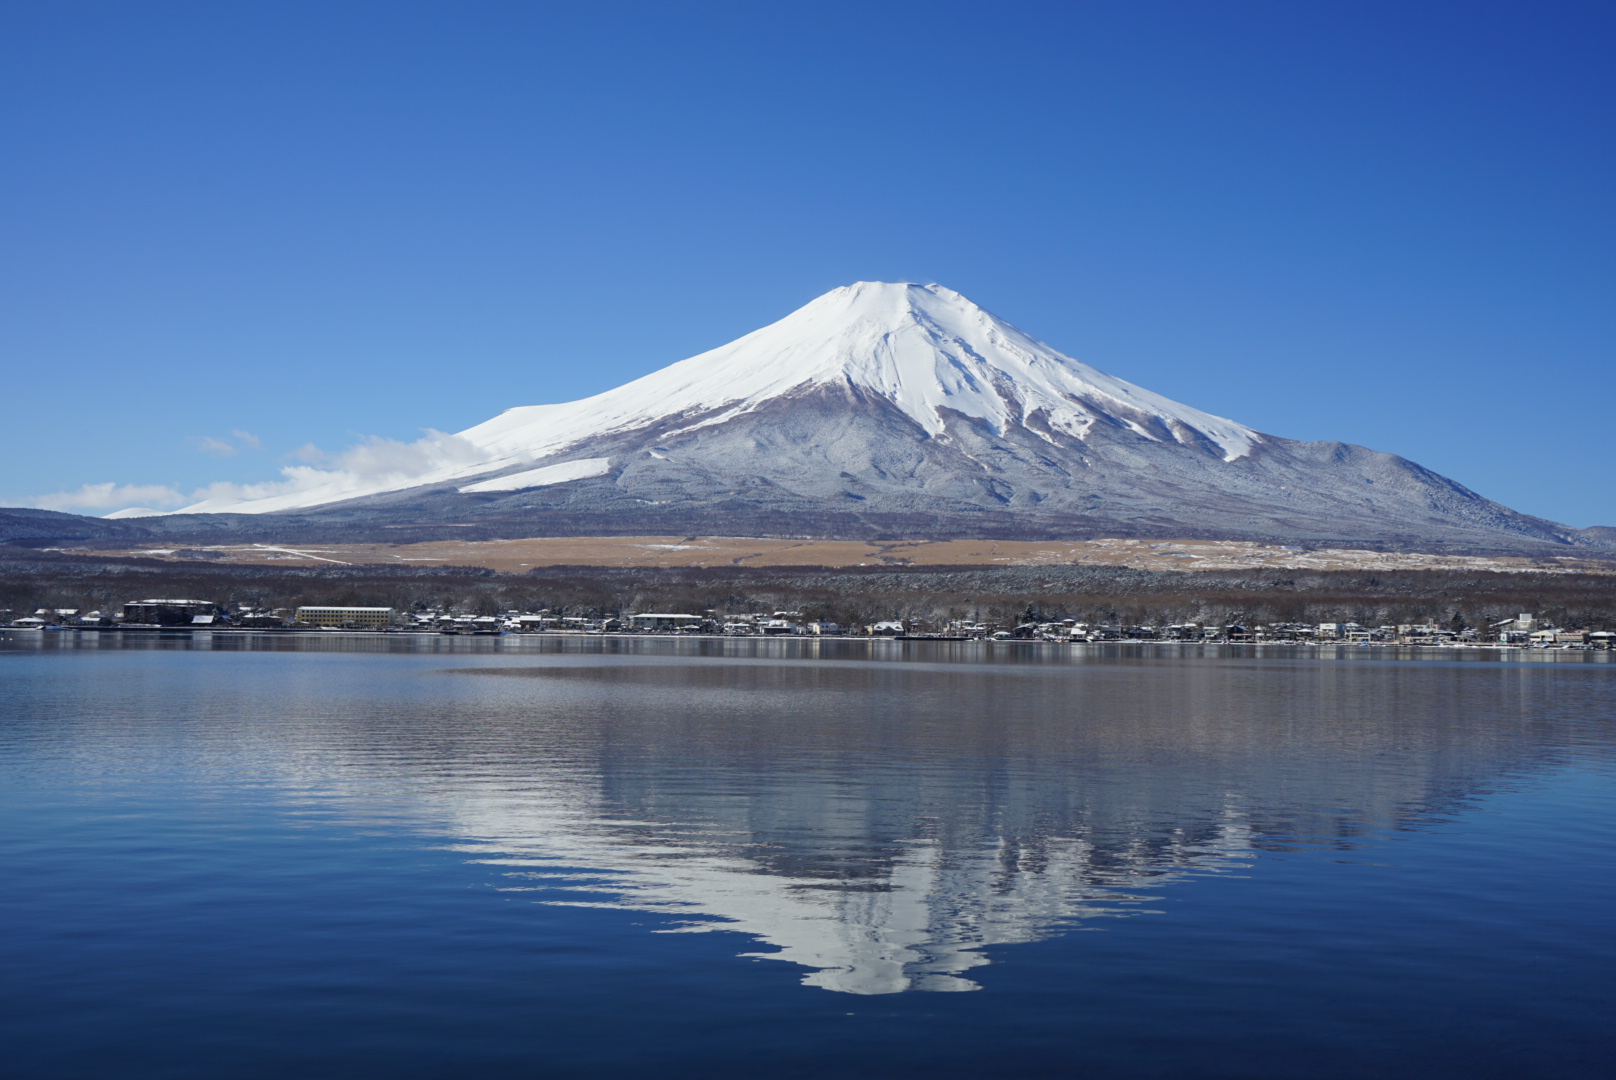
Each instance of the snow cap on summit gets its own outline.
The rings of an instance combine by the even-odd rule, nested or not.
[[[1199,434],[1219,446],[1226,461],[1244,456],[1261,437],[1252,429],[1166,399],[1067,356],[988,313],[957,292],[938,284],[859,282],[831,290],[773,324],[595,397],[564,404],[514,409],[460,434],[497,454],[550,454],[590,436],[626,430],[677,415],[700,416],[700,427],[723,422],[801,388],[842,383],[890,400],[931,436],[944,433],[944,409],[982,420],[998,431],[1039,411],[1047,427],[1080,439],[1102,415],[1155,439],[1166,433],[1185,442]]]

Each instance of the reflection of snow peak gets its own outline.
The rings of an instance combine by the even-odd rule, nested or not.
[[[456,807],[459,830],[491,839],[455,846],[483,863],[507,868],[511,891],[578,894],[578,899],[542,899],[540,903],[649,912],[692,920],[674,932],[731,931],[747,934],[779,950],[742,954],[786,961],[814,969],[803,984],[854,994],[978,990],[963,973],[990,962],[983,948],[1036,941],[1073,920],[1142,913],[1134,888],[1160,886],[1189,867],[1213,869],[1249,850],[1246,830],[1231,820],[1217,840],[1181,854],[1174,872],[1148,866],[1120,881],[1114,868],[1098,871],[1089,844],[1078,838],[1050,841],[1036,870],[1008,869],[1002,845],[964,851],[947,850],[934,840],[915,840],[883,877],[851,883],[771,873],[719,844],[646,842],[645,823],[593,819],[588,809],[549,801],[502,808],[485,805]],[[577,782],[552,787],[582,793]]]

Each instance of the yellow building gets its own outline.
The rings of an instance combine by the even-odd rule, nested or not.
[[[394,619],[394,609],[390,607],[364,607],[306,606],[297,608],[296,621],[301,624],[332,627],[351,627],[374,629],[391,625]]]

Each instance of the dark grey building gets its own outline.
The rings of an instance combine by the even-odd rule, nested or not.
[[[173,626],[190,626],[194,617],[206,615],[221,616],[225,614],[224,610],[218,603],[189,599],[148,599],[127,603],[123,607],[123,621],[126,625],[135,624]]]

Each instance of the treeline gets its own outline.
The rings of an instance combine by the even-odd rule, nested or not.
[[[519,574],[463,567],[339,566],[259,566],[87,557],[0,547],[0,607],[16,616],[42,608],[117,611],[128,601],[152,597],[192,598],[271,609],[317,604],[392,606],[402,611],[445,610],[474,614],[543,610],[592,617],[621,612],[738,613],[798,610],[806,617],[855,625],[899,616],[938,623],[961,618],[1008,624],[1030,617],[1127,624],[1354,621],[1369,626],[1430,621],[1473,626],[1527,612],[1561,625],[1616,630],[1616,576],[1593,574],[1497,573],[1465,571],[1305,571],[1262,569],[1203,572],[1163,572],[1092,566],[977,568],[543,568]]]

